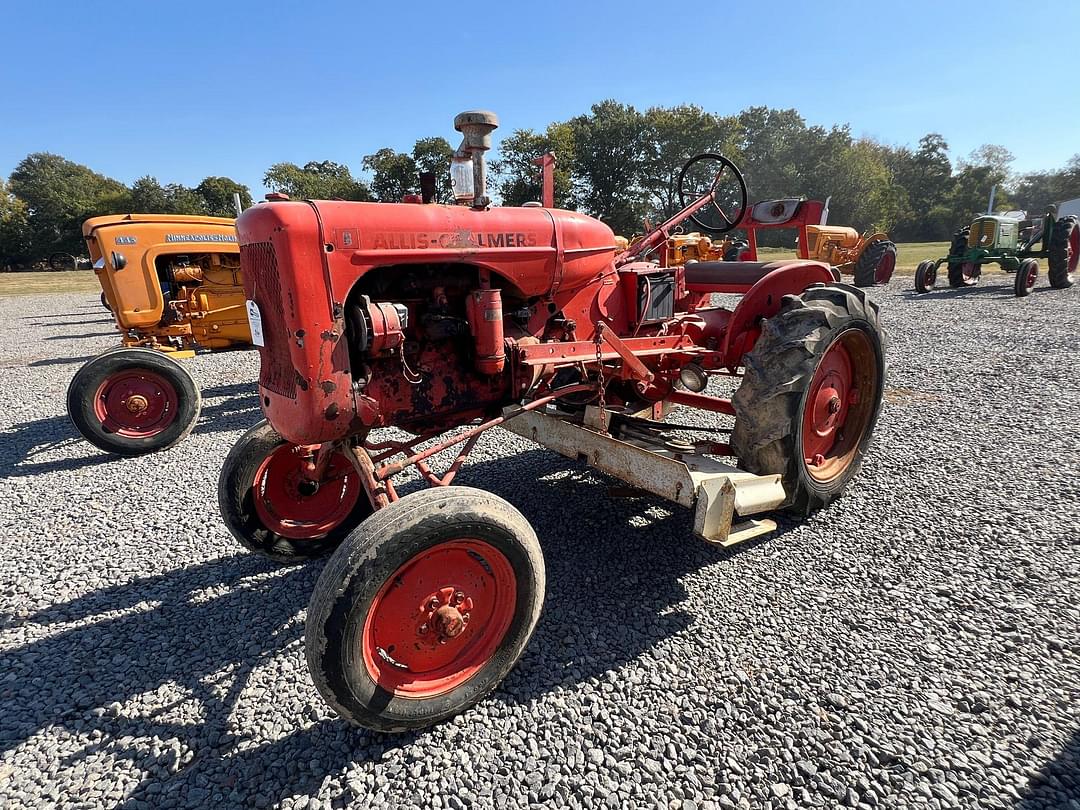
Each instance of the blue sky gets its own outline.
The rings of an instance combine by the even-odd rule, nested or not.
[[[276,161],[337,160],[360,174],[362,156],[384,146],[407,151],[417,137],[441,134],[456,145],[451,118],[461,110],[478,107],[498,112],[504,133],[574,116],[607,97],[643,107],[691,102],[718,113],[734,113],[750,105],[798,108],[811,124],[850,123],[853,132],[896,144],[913,144],[929,130],[943,133],[955,158],[986,142],[1003,144],[1016,155],[1016,171],[1057,168],[1080,149],[1080,4],[1071,0],[1034,7],[1015,2],[844,2],[702,3],[698,17],[686,13],[694,4],[549,0],[545,3],[203,2],[0,1],[0,177],[31,151],[53,151],[125,182],[150,173],[163,182],[197,183],[204,175],[229,175],[260,192],[263,170]]]

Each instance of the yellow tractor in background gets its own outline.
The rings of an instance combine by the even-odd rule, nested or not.
[[[853,275],[855,286],[864,287],[887,282],[891,277],[895,268],[897,249],[887,234],[882,232],[869,232],[862,235],[852,227],[807,224],[805,228],[806,236],[805,250],[800,242],[799,257],[825,262],[835,267],[844,275]]]
[[[68,388],[67,405],[70,418],[83,436],[100,449],[130,457],[171,447],[184,438],[196,424],[201,406],[201,394],[192,376],[175,360],[193,356],[197,348],[220,350],[250,346],[252,342],[244,294],[234,219],[217,217],[147,214],[129,214],[90,218],[81,229],[90,253],[89,263],[102,286],[102,303],[112,312],[122,343],[86,363],[76,374]]]

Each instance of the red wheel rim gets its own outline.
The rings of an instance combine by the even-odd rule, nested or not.
[[[127,369],[110,375],[104,379],[95,392],[94,401],[94,411],[104,430],[110,433],[129,438],[139,439],[152,437],[167,429],[174,421],[178,412],[179,400],[175,387],[164,377],[151,371],[140,369]]]
[[[1037,281],[1038,265],[1033,263],[1028,270],[1026,274],[1026,278],[1024,280],[1025,287],[1028,289],[1032,289]]]
[[[363,660],[370,676],[381,688],[398,696],[419,699],[445,694],[471,679],[495,654],[511,625],[516,609],[516,580],[512,566],[506,556],[486,542],[475,539],[460,539],[437,544],[408,560],[383,585],[372,602],[365,620],[361,644]]]
[[[1067,254],[1067,272],[1070,277],[1074,274],[1080,264],[1080,224],[1073,227],[1068,241]]]
[[[289,539],[314,539],[324,536],[344,521],[354,509],[363,491],[359,476],[347,457],[340,452],[332,454],[321,481],[314,481],[306,474],[305,465],[310,460],[296,445],[282,444],[267,456],[258,468],[252,486],[255,510],[262,523],[274,533]]]
[[[979,276],[979,272],[978,265],[973,262],[964,262],[961,267],[963,280],[967,284],[974,284]]]
[[[869,426],[876,399],[879,372],[877,357],[869,338],[861,329],[849,329],[841,334],[828,348],[818,364],[806,395],[801,432],[802,453],[808,474],[817,481],[827,482],[844,473],[853,461]]]
[[[934,287],[936,283],[937,269],[936,267],[932,266],[926,271],[926,286],[930,288]]]
[[[875,275],[875,279],[877,283],[884,284],[888,282],[893,274],[895,267],[896,255],[891,251],[887,251],[882,257],[877,267]]]

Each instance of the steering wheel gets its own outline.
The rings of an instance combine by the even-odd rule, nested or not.
[[[690,219],[703,230],[714,233],[726,233],[736,228],[743,217],[748,205],[747,185],[742,174],[733,162],[717,153],[703,153],[693,157],[682,167],[678,179],[678,186],[681,206],[685,207],[706,194],[714,194],[709,204],[690,215]]]

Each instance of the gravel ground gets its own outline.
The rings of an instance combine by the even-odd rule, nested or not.
[[[856,807],[1080,807],[1080,562],[1077,484],[1080,479],[1080,287],[1016,300],[1004,285],[912,298],[907,279],[877,292],[891,336],[887,400],[866,467],[843,499],[813,519],[725,553],[692,538],[690,514],[659,501],[608,497],[611,481],[502,432],[489,433],[458,480],[508,497],[533,523],[545,547],[549,581],[545,615],[523,659],[496,694],[442,727],[404,736],[381,736],[348,728],[323,706],[305,670],[302,636],[305,605],[322,563],[282,569],[241,552],[219,522],[214,492],[220,462],[235,439],[258,419],[253,353],[202,356],[188,363],[206,393],[202,420],[192,436],[172,451],[136,460],[112,460],[77,438],[64,415],[64,391],[80,362],[113,343],[109,319],[86,293],[0,300],[0,807],[511,807],[524,806],[725,808]]]

